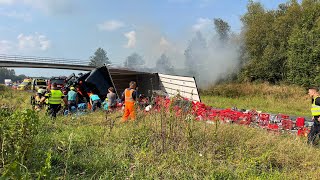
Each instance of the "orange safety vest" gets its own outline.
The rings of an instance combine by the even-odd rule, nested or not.
[[[125,89],[125,103],[129,102],[130,103],[134,103],[135,102],[132,96],[134,91],[136,90],[132,89]]]

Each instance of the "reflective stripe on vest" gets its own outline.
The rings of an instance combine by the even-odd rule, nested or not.
[[[49,104],[61,104],[61,101],[63,94],[60,90],[52,90],[51,89],[50,94],[48,101]]]
[[[315,97],[311,108],[312,116],[320,116],[320,106],[316,105],[315,102],[316,104],[316,99],[319,98],[319,97],[316,97],[316,98]]]
[[[134,89],[130,89],[129,91],[129,89],[125,89],[125,102],[135,103],[134,102],[134,100],[132,96],[134,91]]]

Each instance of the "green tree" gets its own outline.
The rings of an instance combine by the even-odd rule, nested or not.
[[[215,29],[218,35],[220,40],[223,42],[224,42],[228,41],[230,33],[230,27],[228,23],[223,20],[219,18],[216,18],[215,17],[214,22]]]
[[[292,33],[294,26],[300,23],[301,9],[296,0],[292,0],[285,4],[280,4],[278,9],[266,11],[259,2],[250,1],[248,5],[248,11],[241,19],[244,25],[243,35],[244,43],[243,49],[245,52],[245,59],[241,59],[244,66],[241,72],[241,79],[246,80],[260,80],[275,83],[286,80],[287,65],[288,57],[288,40]]]
[[[0,69],[0,84],[3,83],[4,83],[4,79],[11,79],[13,81],[20,81],[24,79],[25,78],[27,77],[24,75],[22,75],[16,76],[15,71],[13,69],[1,68]]]
[[[203,62],[201,61],[206,57],[207,49],[207,44],[206,40],[203,36],[201,32],[197,32],[195,36],[189,43],[189,44],[184,53],[185,57],[185,66],[188,72],[188,75],[191,76],[197,77],[201,68],[199,67],[201,66]]]
[[[169,74],[174,72],[173,67],[169,58],[166,54],[163,53],[157,61],[156,64],[156,68],[158,72],[163,73],[169,73]]]
[[[140,68],[145,64],[145,62],[143,58],[143,57],[136,53],[133,53],[127,57],[125,63],[124,61],[124,66],[127,68],[131,68],[135,69]]]
[[[100,67],[98,66],[103,66],[105,64],[111,64],[111,61],[110,63],[108,56],[107,58],[107,54],[105,50],[101,48],[98,48],[95,52],[93,56],[90,57],[90,61],[89,65],[91,66]]]
[[[262,63],[260,63],[265,48],[267,44],[266,40],[266,35],[270,27],[270,23],[266,26],[268,20],[265,15],[265,11],[260,2],[254,2],[250,1],[247,7],[247,12],[241,19],[244,26],[242,34],[243,36],[245,46],[245,50],[248,56],[241,73],[242,79],[247,80],[254,80],[264,78],[263,72],[266,72],[262,69],[264,68]]]
[[[292,34],[289,39],[287,70],[287,81],[291,83],[307,86],[314,85],[319,86],[320,82],[320,18],[320,2],[318,1],[305,0],[302,3],[301,7],[303,10],[300,23],[296,25],[293,29]]]

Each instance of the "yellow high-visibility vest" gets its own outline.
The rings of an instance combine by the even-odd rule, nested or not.
[[[62,92],[59,90],[51,90],[49,96],[48,100],[48,104],[61,104],[62,97],[64,96]]]
[[[317,98],[318,98],[320,97],[316,97],[315,99],[314,97],[314,100],[312,104],[311,110],[312,114],[312,116],[320,116],[320,106],[316,105],[315,103]]]

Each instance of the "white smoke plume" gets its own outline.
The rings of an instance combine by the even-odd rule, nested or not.
[[[205,28],[203,29],[203,33],[199,32],[195,32],[193,27],[189,33],[184,35],[178,39],[173,39],[160,32],[155,28],[149,27],[141,28],[136,30],[136,37],[139,41],[136,46],[137,48],[137,52],[143,56],[146,62],[145,66],[149,68],[154,68],[158,59],[164,54],[168,57],[174,68],[174,74],[178,75],[191,76],[196,77],[197,82],[200,87],[205,87],[214,84],[219,80],[229,75],[238,70],[239,62],[239,41],[236,40],[240,35],[231,36],[227,42],[221,42],[218,37],[218,36],[214,31],[214,26],[212,22],[212,27]],[[186,50],[191,47],[191,58],[189,62],[186,57]],[[203,42],[199,42],[196,37],[200,33],[203,39]],[[207,32],[209,28],[212,29],[210,33]],[[196,72],[190,72],[190,69],[194,71]],[[157,72],[157,69],[153,70]]]
[[[135,31],[131,31],[129,32],[124,34],[124,35],[128,40],[127,44],[123,47],[127,48],[134,48],[136,45],[136,33]]]

